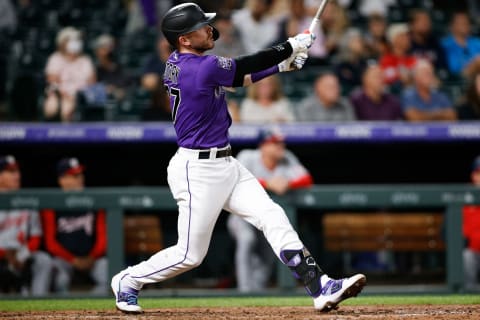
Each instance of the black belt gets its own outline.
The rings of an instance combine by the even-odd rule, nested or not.
[[[227,157],[232,155],[232,149],[230,148],[229,148],[222,150],[218,150],[216,153],[216,158],[220,158]],[[198,159],[210,159],[210,152],[214,152],[212,151],[200,151],[199,154]]]

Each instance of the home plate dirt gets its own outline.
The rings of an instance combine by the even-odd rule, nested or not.
[[[340,320],[355,319],[359,320],[370,319],[434,319],[438,320],[449,319],[467,320],[480,319],[480,305],[404,305],[400,306],[342,306],[337,310],[326,313],[317,312],[311,307],[255,307],[205,308],[159,309],[151,309],[140,315],[125,315],[115,310],[107,311],[65,311],[43,312],[0,312],[0,319],[109,319],[173,319],[177,320],[226,319],[264,320],[283,319],[293,320],[330,319]]]

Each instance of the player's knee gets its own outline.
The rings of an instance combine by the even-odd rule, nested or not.
[[[48,254],[44,252],[39,251],[34,254],[33,262],[34,264],[34,268],[37,270],[42,269],[40,270],[51,269],[53,264],[52,258],[48,255]]]
[[[187,268],[191,269],[200,266],[204,259],[204,256],[187,256],[187,257],[184,262],[184,264]]]

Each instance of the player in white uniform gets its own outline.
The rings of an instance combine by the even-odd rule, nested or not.
[[[143,312],[138,303],[138,293],[145,284],[163,281],[198,266],[206,255],[215,224],[222,209],[238,215],[263,232],[275,253],[305,285],[307,292],[313,297],[315,309],[328,311],[345,299],[358,294],[366,283],[366,277],[360,274],[340,280],[331,279],[323,272],[300,240],[281,207],[273,202],[255,177],[233,157],[229,143],[228,129],[232,122],[227,107],[224,87],[234,87],[245,86],[276,73],[301,68],[306,61],[307,51],[314,41],[314,35],[307,33],[300,34],[282,43],[254,54],[233,59],[204,54],[214,47],[214,42],[220,35],[210,24],[216,13],[206,13],[196,4],[186,3],[174,7],[167,12],[162,21],[162,31],[171,45],[176,48],[167,61],[164,77],[164,84],[170,96],[173,123],[177,134],[178,151],[172,158],[168,167],[168,183],[179,208],[177,244],[157,253],[147,260],[120,272],[112,278],[111,286],[116,298],[116,307],[123,312],[132,313]]]
[[[11,283],[13,287],[19,287],[23,294],[31,294],[35,296],[40,296],[48,294],[52,270],[52,261],[48,254],[37,249],[40,247],[42,232],[40,220],[38,212],[30,210],[15,209],[17,210],[0,210],[0,286],[4,286],[7,282]],[[21,174],[17,161],[12,155],[0,156],[0,192],[8,192],[17,191],[20,187]]]
[[[285,148],[283,136],[274,130],[262,130],[259,136],[259,148],[242,150],[237,156],[238,161],[256,177],[265,189],[278,195],[282,195],[289,190],[308,187],[314,183],[311,176],[293,153]],[[237,285],[240,292],[253,292],[265,289],[274,267],[275,257],[272,253],[271,247],[265,239],[262,233],[237,215],[231,214],[228,219],[227,224],[228,229],[234,238],[236,243],[235,261]]]

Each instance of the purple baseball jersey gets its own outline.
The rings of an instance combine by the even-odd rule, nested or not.
[[[179,53],[175,51],[170,56],[167,62],[164,77],[164,83],[169,94],[173,121],[177,136],[177,142],[180,147],[192,149],[205,149],[213,147],[224,147],[229,144],[228,130],[232,122],[226,103],[224,86],[231,86],[234,78],[236,66],[233,59],[210,55],[200,56],[188,53]]]

